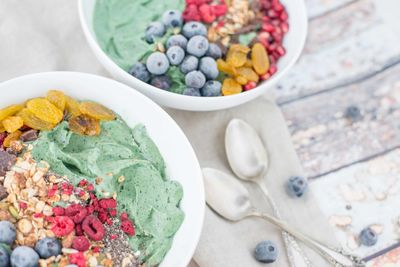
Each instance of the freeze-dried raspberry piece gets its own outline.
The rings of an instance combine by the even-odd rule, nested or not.
[[[226,5],[224,4],[220,4],[222,5],[212,5],[210,6],[213,13],[214,14],[218,17],[223,16],[226,14],[228,9]]]
[[[81,224],[77,224],[75,227],[75,234],[76,236],[80,236],[84,235],[83,228],[82,230],[82,226]]]
[[[103,226],[100,220],[96,217],[92,215],[85,218],[82,224],[82,228],[89,238],[95,241],[99,241],[103,239],[105,234],[105,231]]]
[[[63,216],[57,216],[52,219],[53,227],[52,225],[51,229],[56,236],[59,237],[65,236],[72,232],[75,226],[73,221],[69,217]]]
[[[88,183],[88,181],[84,179],[82,180],[78,183],[79,188],[80,187],[83,187],[87,185]]]
[[[111,217],[115,217],[117,214],[117,210],[115,209],[111,209],[110,211],[109,209],[109,214]]]
[[[130,236],[134,236],[135,234],[135,229],[133,223],[129,220],[128,219],[121,222],[121,228],[126,234]]]
[[[99,220],[103,223],[107,223],[106,222],[108,218],[108,216],[107,212],[102,212],[104,211],[100,212],[99,212],[97,216]]]
[[[75,237],[72,244],[72,248],[73,248],[79,251],[83,251],[81,252],[88,250],[90,246],[90,243],[88,239],[84,236],[78,236],[76,237]]]
[[[90,215],[94,212],[95,209],[93,205],[91,205],[87,207],[86,206],[87,214]]]
[[[201,21],[201,17],[197,6],[193,4],[187,6],[182,15],[183,19],[186,21]]]
[[[121,221],[123,221],[129,219],[129,217],[127,213],[126,212],[122,212],[124,213],[121,213],[120,217]]]
[[[65,215],[65,209],[63,207],[57,206],[58,207],[53,207],[53,209],[52,210],[54,215],[57,216],[61,216]]]
[[[77,252],[79,253],[75,253],[69,254],[69,260],[71,264],[74,264],[78,266],[79,267],[86,267],[86,259],[84,254],[82,253],[84,252]]]
[[[77,224],[82,222],[87,215],[87,209],[81,205],[77,204],[72,204],[65,209],[65,215],[71,218]]]
[[[111,198],[107,198],[109,199],[101,199],[99,202],[99,206],[100,204],[101,208],[106,209],[112,209],[116,208],[117,204],[115,199]]]
[[[209,5],[205,4],[204,4],[199,7],[199,12],[203,21],[203,22],[208,23],[212,23],[216,18],[215,13],[214,15],[213,11]]]

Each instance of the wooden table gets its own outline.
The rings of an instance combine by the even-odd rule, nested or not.
[[[344,247],[353,252],[366,257],[396,243],[400,235],[400,104],[400,15],[400,1],[392,0],[306,0],[309,13],[309,36],[302,56],[290,73],[273,92],[286,117],[296,150],[310,180],[310,186],[320,204],[321,209],[334,229],[338,239]],[[356,237],[361,230],[371,224],[379,234],[378,244],[372,248],[361,247],[357,244]],[[369,266],[400,266],[400,261],[400,248],[370,263]],[[395,262],[399,265],[389,265]]]

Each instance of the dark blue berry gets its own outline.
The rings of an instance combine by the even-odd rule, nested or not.
[[[185,50],[186,50],[187,43],[188,41],[183,35],[179,34],[178,35],[174,35],[169,38],[166,43],[167,48],[170,48],[172,46],[179,46]]]
[[[194,21],[186,23],[183,27],[182,32],[182,33],[185,37],[189,39],[197,35],[207,36],[207,29],[205,25],[199,22]]]
[[[205,75],[207,79],[212,80],[218,77],[219,73],[219,72],[216,61],[211,57],[204,57],[200,59],[199,68],[200,71]]]
[[[164,53],[158,52],[154,52],[147,58],[146,63],[147,70],[151,73],[155,75],[161,75],[167,72],[170,65],[167,57]]]
[[[130,74],[136,78],[145,82],[148,82],[150,78],[150,74],[147,69],[145,65],[142,63],[138,62],[134,64],[129,71]]]
[[[185,56],[185,52],[181,47],[177,46],[173,46],[169,48],[166,53],[168,58],[171,65],[177,65],[181,64]]]
[[[276,245],[271,241],[262,241],[256,246],[255,251],[255,257],[257,261],[264,263],[272,263],[276,261],[278,254],[278,249]]]
[[[161,75],[163,76],[156,76],[151,79],[150,84],[158,88],[165,90],[169,90],[172,84],[172,83],[169,77],[165,75]]]
[[[187,87],[199,89],[203,87],[206,81],[206,79],[203,73],[199,71],[193,71],[186,74],[185,79],[185,83]]]
[[[182,94],[184,95],[191,96],[196,96],[200,97],[201,95],[198,89],[194,88],[185,88],[185,89]]]
[[[359,235],[359,240],[362,245],[367,246],[373,246],[377,243],[378,239],[378,237],[374,230],[369,227],[366,227],[368,228],[363,229]]]
[[[9,267],[10,265],[10,256],[8,252],[4,247],[0,245],[0,267]]]
[[[218,81],[207,81],[204,86],[200,91],[202,96],[208,97],[219,96],[221,95],[221,83]]]
[[[198,35],[191,38],[190,39],[188,42],[186,50],[188,53],[193,55],[197,57],[201,57],[205,55],[208,49],[209,45],[209,43],[206,37]]]
[[[162,19],[163,23],[168,27],[174,27],[172,28],[179,27],[182,25],[182,15],[180,11],[176,10],[168,10],[163,14]]]
[[[361,119],[362,117],[361,111],[360,111],[359,107],[355,106],[350,106],[346,109],[345,116],[346,118],[351,120],[353,121],[357,121]]]
[[[47,237],[40,240],[36,243],[35,249],[41,258],[46,259],[52,256],[58,256],[61,252],[62,247],[61,243],[58,239],[54,238]]]
[[[180,69],[182,73],[186,74],[192,71],[197,70],[199,62],[198,58],[194,56],[190,55],[187,55],[184,59],[180,67]]]
[[[215,59],[218,59],[222,57],[222,53],[221,49],[218,45],[214,43],[210,43],[209,46],[208,50],[206,54],[206,55]]]
[[[0,243],[3,243],[8,245],[12,245],[14,242],[16,238],[16,230],[15,225],[8,221],[0,221]]]
[[[32,248],[25,246],[19,246],[12,251],[11,258],[11,266],[14,267],[38,267],[39,255]]]
[[[146,41],[149,43],[154,43],[155,39],[162,37],[165,33],[166,32],[165,25],[162,23],[157,21],[149,24],[150,25],[146,28],[145,35]]]
[[[293,196],[300,197],[304,194],[308,186],[307,180],[305,178],[298,176],[293,176],[295,177],[290,177],[287,183],[287,187],[289,194]]]

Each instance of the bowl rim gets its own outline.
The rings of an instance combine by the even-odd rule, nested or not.
[[[133,90],[127,85],[112,79],[97,75],[88,73],[69,71],[50,71],[48,72],[41,72],[24,75],[0,82],[0,89],[6,89],[10,84],[19,83],[24,80],[39,79],[54,76],[63,76],[81,80],[84,81],[85,77],[89,79],[104,81],[104,83],[109,83],[118,85],[119,89],[135,97],[140,98],[140,101],[144,102],[157,112],[163,114],[163,119],[167,119],[172,128],[180,134],[182,138],[180,142],[186,147],[187,151],[193,159],[195,159],[194,165],[195,165],[196,172],[193,176],[198,178],[196,182],[199,198],[196,202],[197,208],[199,208],[196,212],[198,215],[198,228],[194,234],[189,246],[184,247],[183,250],[187,252],[180,258],[183,265],[178,267],[184,267],[188,265],[192,258],[199,242],[204,224],[205,214],[205,194],[203,178],[199,162],[195,152],[192,146],[184,132],[172,117],[156,103],[151,99],[137,90]],[[173,247],[173,243],[171,247],[167,252],[167,256]],[[184,225],[184,220],[179,229]],[[162,261],[159,266],[164,266]],[[166,161],[167,169],[168,167],[168,162]],[[175,239],[176,234],[174,236]]]
[[[300,43],[296,46],[296,50],[294,50],[293,55],[285,66],[267,80],[260,84],[252,90],[244,91],[239,94],[235,94],[226,96],[206,97],[196,97],[179,94],[164,90],[161,90],[153,86],[134,77],[120,67],[105,53],[89,29],[87,18],[84,14],[83,5],[84,0],[78,0],[78,10],[80,21],[85,37],[97,56],[101,57],[108,65],[112,66],[114,70],[126,80],[132,81],[132,83],[138,83],[150,91],[149,93],[159,94],[160,97],[169,98],[174,98],[178,101],[195,101],[199,103],[206,101],[208,102],[233,101],[240,99],[257,95],[262,88],[267,86],[276,84],[291,68],[299,58],[304,48],[307,36],[308,26],[308,22],[306,6],[304,0],[296,0],[300,2],[301,10],[296,11],[303,15],[304,32],[301,36]],[[104,65],[103,67],[107,69]]]

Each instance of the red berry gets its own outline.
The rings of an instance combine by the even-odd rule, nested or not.
[[[42,213],[34,213],[33,216],[35,218],[40,218],[44,217],[44,214]]]
[[[77,252],[79,253],[75,253],[69,254],[69,262],[70,264],[74,264],[78,266],[79,267],[86,267],[86,260],[85,255],[81,252]]]
[[[101,251],[100,247],[93,247],[92,250],[94,253],[99,253]]]
[[[110,208],[111,209],[116,208],[117,204],[116,200],[112,198],[108,198],[110,199],[101,199],[99,202],[100,207],[104,209],[106,209]]]
[[[103,223],[107,223],[106,222],[108,218],[108,216],[107,212],[102,212],[104,211],[100,212],[97,214],[98,219]]]
[[[91,206],[86,207],[87,210],[87,214],[90,215],[94,212],[95,209],[93,205],[89,205]]]
[[[220,17],[220,16],[224,16],[227,12],[228,9],[226,5],[224,4],[220,5],[213,5],[211,6],[211,10],[215,16]]]
[[[65,215],[69,217],[76,223],[81,223],[87,215],[87,209],[81,205],[77,204],[72,204],[66,208],[65,211]]]
[[[88,192],[89,191],[93,191],[94,189],[94,185],[93,184],[89,184],[87,187]]]
[[[63,207],[57,206],[58,207],[53,207],[52,210],[54,215],[57,216],[63,216],[65,213],[65,209]]]
[[[129,220],[125,220],[121,222],[121,228],[126,234],[130,236],[134,236],[135,234],[135,229],[133,223]]]
[[[72,248],[73,248],[79,251],[83,251],[81,252],[88,250],[90,246],[90,243],[88,239],[84,236],[78,236],[74,238],[72,244]]]
[[[111,240],[114,240],[115,239],[119,237],[115,234],[111,234],[110,237]]]
[[[117,210],[115,209],[111,209],[110,211],[109,209],[109,214],[111,217],[115,217],[117,214]]]
[[[83,228],[82,230],[82,226],[81,224],[77,224],[75,227],[75,232],[76,236],[80,236],[84,235]]]
[[[197,6],[193,4],[187,6],[182,15],[182,16],[185,21],[200,21],[201,19],[201,17]]]
[[[122,212],[124,213],[121,213],[120,217],[121,221],[123,221],[129,219],[129,217],[127,213],[126,212]]]
[[[1,132],[0,135],[0,146],[2,146],[5,138],[7,137],[7,133],[5,132]]]
[[[203,22],[208,23],[213,23],[211,22],[215,21],[216,17],[212,11],[211,7],[209,5],[205,4],[204,4],[199,7],[199,12],[203,21]]]
[[[20,209],[26,209],[27,207],[27,203],[23,202],[19,202],[19,205]]]
[[[247,91],[253,89],[257,86],[256,82],[252,81],[248,82],[244,87],[244,90]]]
[[[88,182],[86,182],[88,181],[84,179],[82,180],[78,183],[78,186],[82,187],[86,186]]]
[[[99,241],[103,239],[105,234],[105,231],[103,226],[100,220],[96,217],[92,215],[87,217],[86,217],[82,223],[82,228],[89,238],[95,241]]]
[[[75,226],[73,220],[68,217],[64,216],[56,216],[58,217],[54,217],[53,222],[51,229],[56,236],[59,237],[65,236],[72,232]]]
[[[261,80],[264,80],[262,81],[267,80],[271,77],[271,75],[268,71],[267,73],[260,76]]]
[[[272,75],[277,72],[277,66],[275,65],[271,65],[269,70],[268,73]]]

